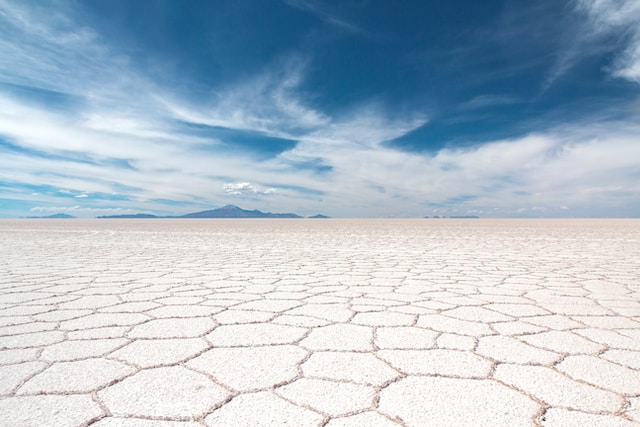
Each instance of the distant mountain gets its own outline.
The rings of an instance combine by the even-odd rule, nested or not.
[[[245,210],[233,205],[228,205],[221,208],[192,213],[180,216],[158,216],[150,214],[130,214],[103,216],[96,217],[102,219],[137,219],[166,218],[302,218],[301,216],[291,213],[267,213],[257,210]]]
[[[124,214],[122,215],[97,216],[99,217],[96,218],[105,219],[132,219],[130,218],[137,219],[160,218],[162,218],[155,215],[149,214]]]
[[[26,218],[35,219],[66,219],[77,218],[74,216],[62,213],[58,213],[47,216],[31,216]]]
[[[302,218],[299,215],[291,213],[271,213],[269,212],[265,213],[258,210],[245,210],[233,205],[227,205],[221,208],[192,213],[184,215],[178,218]]]
[[[311,216],[307,218],[314,219],[327,219],[331,218],[331,217],[320,214],[316,214],[318,215]]]

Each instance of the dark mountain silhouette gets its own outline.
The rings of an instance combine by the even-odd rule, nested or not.
[[[245,210],[233,205],[227,205],[221,208],[191,213],[180,216],[159,216],[148,214],[131,214],[121,215],[99,216],[98,218],[118,219],[137,218],[303,218],[295,213],[267,213],[257,210]]]
[[[271,213],[269,212],[265,213],[258,210],[251,210],[251,211],[242,209],[234,205],[227,205],[221,208],[192,213],[181,216],[180,218],[302,218],[299,215],[291,213]]]
[[[116,219],[125,219],[138,218],[142,219],[151,218],[163,218],[158,216],[150,214],[143,214],[139,213],[141,214],[127,214],[117,215],[103,216],[99,216],[96,218],[105,219],[103,218]]]
[[[317,214],[313,216],[309,216],[308,218],[315,219],[328,219],[332,217],[330,217],[325,215],[319,214]]]
[[[46,216],[31,216],[26,218],[35,219],[68,219],[75,218],[77,217],[68,214],[60,213],[50,215]]]

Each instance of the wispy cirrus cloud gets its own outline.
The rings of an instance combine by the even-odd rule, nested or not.
[[[325,4],[320,0],[284,0],[285,3],[296,8],[310,13],[331,25],[349,32],[362,35],[368,34],[368,32],[352,22],[341,17],[336,13],[331,11],[329,6]]]
[[[628,80],[633,82],[640,83],[640,3],[634,0],[574,0],[574,14],[579,20],[570,25],[564,35],[564,45],[557,56],[557,60],[545,83],[545,90],[561,77],[582,61],[586,59],[607,54],[614,58],[605,65],[605,69],[611,76]]]
[[[614,37],[614,47],[621,43],[621,51],[614,52],[615,58],[609,69],[613,76],[640,83],[640,3],[635,0],[577,0],[577,9],[586,14],[589,21],[591,31],[598,37]]]
[[[479,95],[461,104],[460,108],[464,110],[472,110],[485,108],[489,107],[509,105],[518,103],[523,101],[512,95],[498,94],[485,94],[483,95]]]
[[[298,92],[303,81],[307,63],[306,55],[293,53],[277,59],[251,77],[223,88],[210,100],[193,105],[187,100],[170,97],[160,100],[171,114],[187,122],[238,129],[246,129],[262,131],[273,135],[290,137],[328,124],[332,120],[327,115],[307,105],[299,96]]]

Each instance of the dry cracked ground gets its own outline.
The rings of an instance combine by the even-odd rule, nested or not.
[[[521,426],[640,426],[640,220],[4,220],[0,221],[0,426],[190,427],[205,426],[420,426],[424,425]]]

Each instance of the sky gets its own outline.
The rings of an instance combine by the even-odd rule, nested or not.
[[[0,0],[0,217],[44,216],[60,212],[80,217],[137,213],[177,215],[234,204],[245,209],[338,217],[404,217],[475,215],[482,217],[640,217],[640,0],[448,0],[205,0],[94,0],[88,1]]]

